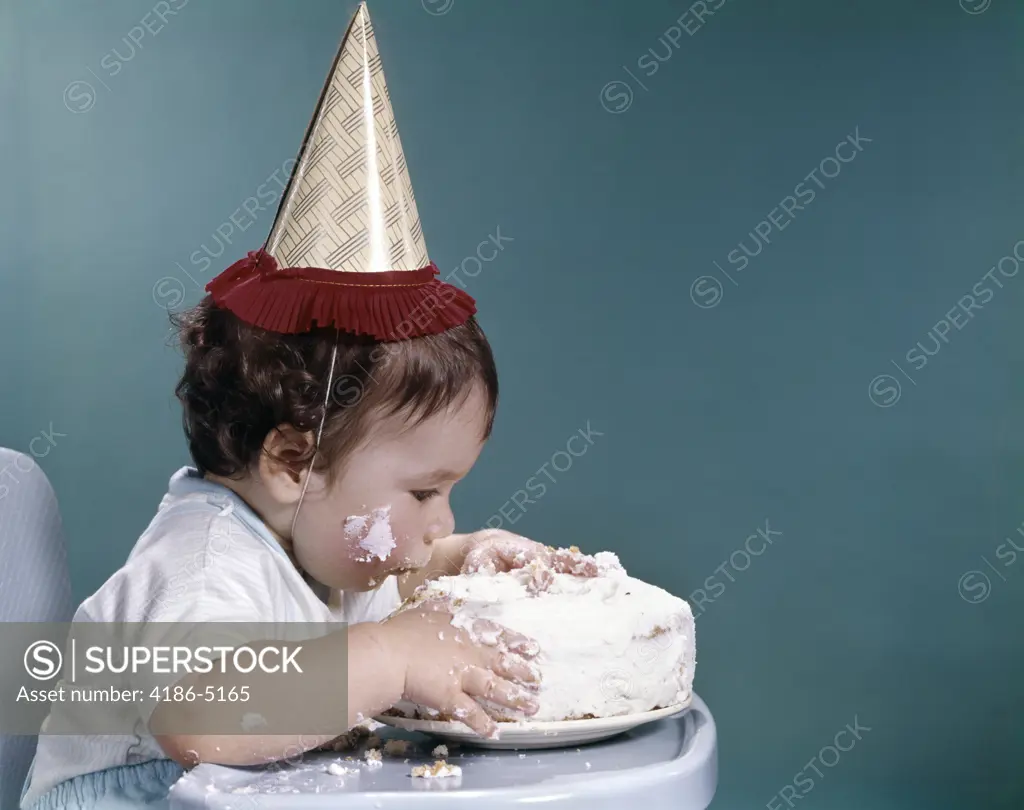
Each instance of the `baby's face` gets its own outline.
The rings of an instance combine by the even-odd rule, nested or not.
[[[424,567],[430,562],[432,541],[454,532],[454,520],[449,501],[453,485],[468,473],[482,450],[486,415],[484,394],[476,389],[465,400],[411,428],[398,416],[379,423],[364,446],[347,458],[332,487],[325,490],[311,484],[301,505],[292,540],[297,562],[317,580],[335,589],[372,590],[388,576]]]

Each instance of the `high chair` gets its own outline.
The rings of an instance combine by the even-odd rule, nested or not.
[[[73,607],[65,543],[56,496],[45,474],[31,457],[9,449],[0,448],[0,622],[63,622],[72,620]],[[8,735],[0,735],[0,808],[17,808],[23,784],[35,751],[37,740],[35,735]]]

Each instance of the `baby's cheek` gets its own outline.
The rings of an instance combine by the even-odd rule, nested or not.
[[[393,529],[396,541],[396,546],[390,561],[401,566],[405,566],[422,564],[425,554],[422,541],[423,533],[422,528],[413,517],[399,514],[394,516]]]

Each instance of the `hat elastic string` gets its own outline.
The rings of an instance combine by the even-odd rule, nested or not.
[[[302,503],[307,490],[317,456],[326,419],[333,382],[333,376],[336,360],[340,330],[336,330],[336,337],[332,352],[327,381],[325,398],[322,416],[316,437],[313,456],[310,462],[291,523],[290,540],[294,546],[294,533],[297,520]]]

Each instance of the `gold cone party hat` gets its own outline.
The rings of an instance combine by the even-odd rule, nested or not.
[[[251,324],[280,333],[295,333],[328,326],[390,340],[440,332],[466,321],[475,311],[474,300],[459,289],[435,279],[438,270],[428,256],[415,198],[368,10],[364,2],[358,8],[339,47],[306,133],[268,239],[262,249],[237,262],[206,286],[216,302]]]
[[[338,53],[305,138],[290,188],[286,192],[266,248],[282,266],[314,266],[353,272],[378,272],[419,269],[429,264],[413,192],[371,22],[365,4],[359,7]]]

